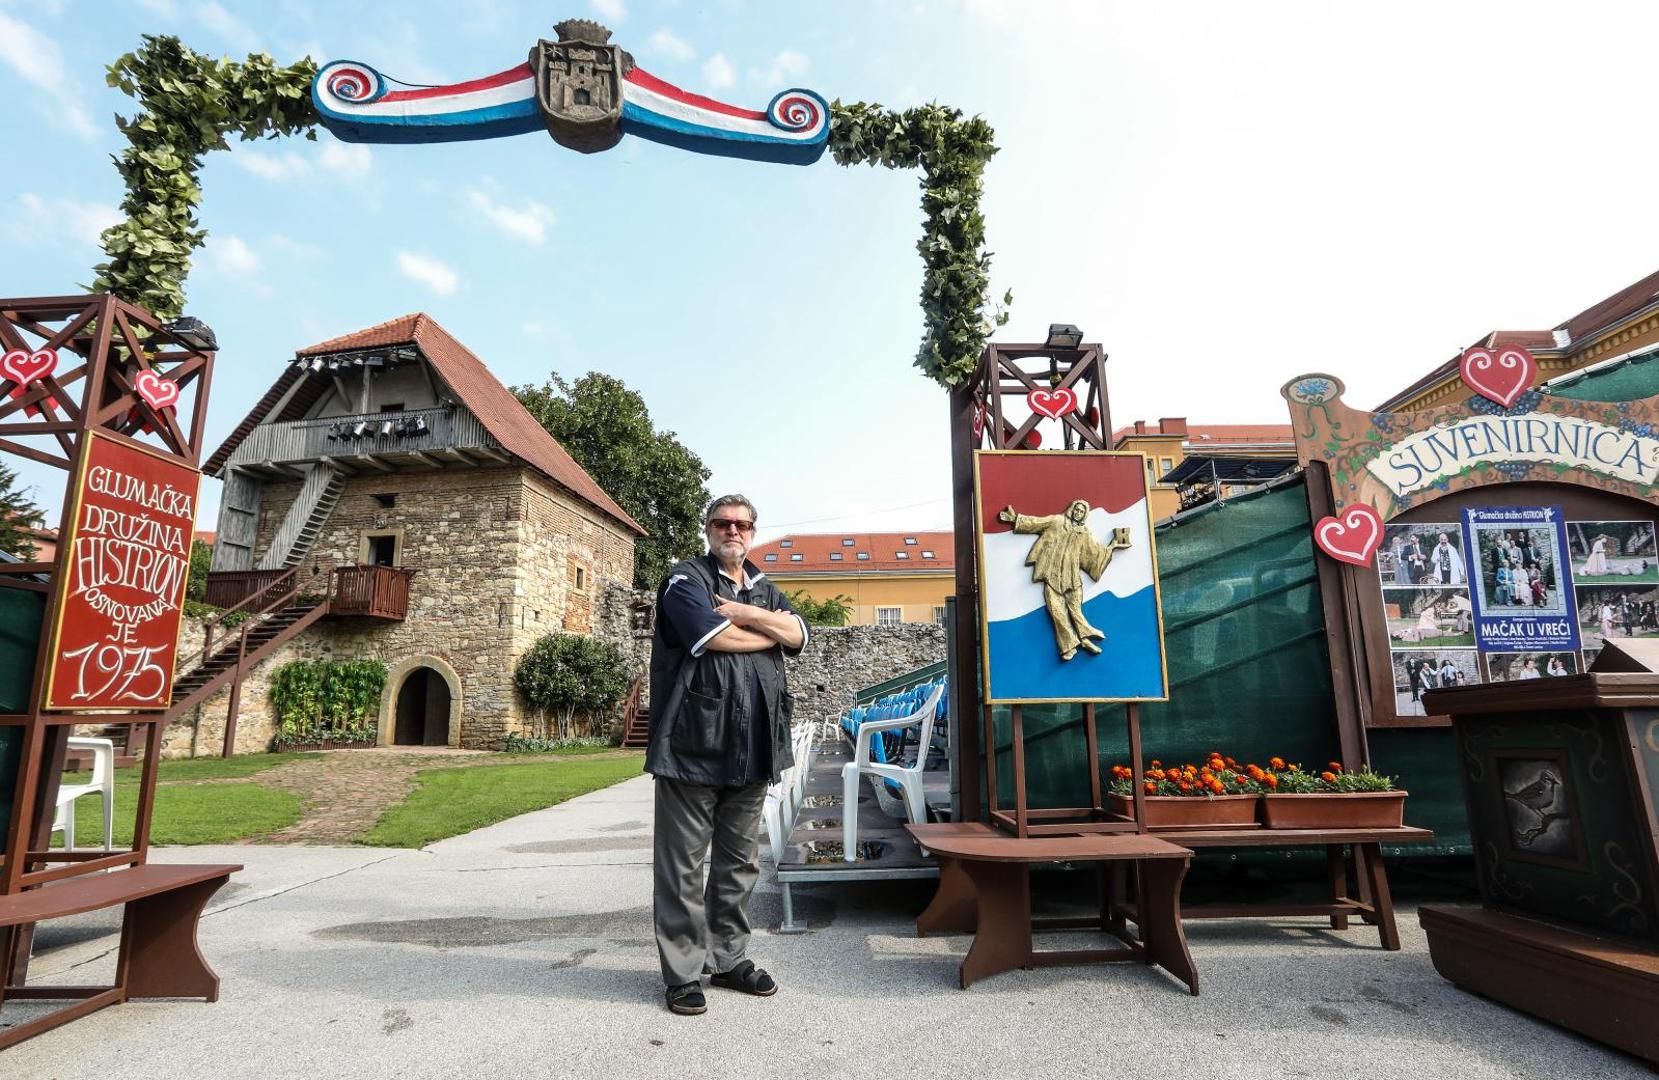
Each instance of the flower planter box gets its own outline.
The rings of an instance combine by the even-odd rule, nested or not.
[[[1266,794],[1261,797],[1264,823],[1268,828],[1289,829],[1395,828],[1403,826],[1403,805],[1407,791],[1294,794]]]
[[[299,742],[280,745],[276,747],[276,752],[310,752],[345,749],[367,749],[374,748],[376,743],[372,741],[313,740],[315,741]]]
[[[1146,828],[1199,828],[1256,826],[1259,796],[1249,794],[1212,796],[1145,796]],[[1132,817],[1134,812],[1133,797],[1111,793],[1110,798],[1113,810],[1126,817]]]

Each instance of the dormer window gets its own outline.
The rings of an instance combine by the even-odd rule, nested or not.
[[[860,561],[865,561],[869,560],[870,556],[869,552],[858,552],[855,557]]]
[[[924,559],[932,559],[935,557],[933,551],[929,550],[923,550],[920,556]]]
[[[780,547],[785,549],[793,547],[793,541],[789,539],[780,540]]]
[[[909,556],[908,552],[902,551],[903,550],[896,552],[896,558],[900,560],[907,560]]]
[[[764,561],[769,562],[776,562],[778,557],[776,553],[769,553],[764,556]]]
[[[915,546],[918,542],[915,537],[905,537],[903,543],[908,546]]]
[[[845,538],[841,541],[842,547],[851,547],[855,545],[854,539],[850,538]]]
[[[795,553],[790,555],[790,560],[793,562],[799,562],[803,560],[804,556],[800,553]]]
[[[843,561],[843,554],[840,552],[833,552],[829,554],[829,559],[832,561]]]

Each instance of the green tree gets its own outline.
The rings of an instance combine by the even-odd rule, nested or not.
[[[567,740],[574,736],[577,715],[589,717],[590,728],[595,734],[629,688],[624,658],[614,644],[583,635],[556,632],[542,637],[521,657],[514,672],[515,682],[541,718],[539,737]],[[553,714],[558,722],[557,735],[549,734],[548,715]]]
[[[674,561],[699,554],[703,550],[702,511],[711,498],[705,484],[710,474],[698,455],[683,445],[673,431],[658,431],[641,396],[615,377],[592,371],[571,383],[555,372],[543,387],[515,386],[514,392],[527,409],[564,447],[595,481],[651,535],[636,540],[634,583],[639,588],[655,588]]]
[[[793,610],[812,625],[827,626],[845,626],[853,613],[853,599],[843,594],[821,600],[814,599],[802,589],[787,593]]]
[[[199,539],[194,539],[191,545],[187,578],[186,600],[201,602],[205,600],[206,579],[210,568],[213,550],[211,545]]]
[[[26,529],[39,527],[43,519],[41,511],[16,487],[17,477],[14,471],[0,464],[0,549],[27,561],[33,559],[37,550]]]

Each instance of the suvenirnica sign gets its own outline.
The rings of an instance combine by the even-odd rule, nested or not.
[[[1629,430],[1620,430],[1598,421],[1535,412],[1516,416],[1470,418],[1408,435],[1393,444],[1388,452],[1368,462],[1367,468],[1398,496],[1424,489],[1477,463],[1545,462],[1596,473],[1635,484],[1651,484],[1659,465],[1659,439]]]

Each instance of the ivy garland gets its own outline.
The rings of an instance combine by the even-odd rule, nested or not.
[[[126,219],[102,233],[108,261],[97,266],[95,285],[168,319],[182,313],[190,257],[207,236],[194,215],[202,194],[197,176],[206,152],[229,148],[225,137],[234,131],[242,140],[300,134],[314,140],[317,123],[309,88],[318,67],[309,58],[283,68],[263,53],[240,62],[210,58],[186,48],[176,37],[144,35],[142,47],[110,64],[107,82],[138,100],[141,109],[132,119],[116,119],[129,144],[116,163],[128,190],[121,206]],[[991,332],[1006,322],[1011,293],[995,308],[988,301],[990,255],[983,250],[985,229],[980,204],[984,166],[996,151],[989,123],[937,104],[896,112],[875,104],[832,104],[828,149],[837,163],[921,169],[925,225],[917,247],[925,266],[921,300],[926,326],[915,364],[942,385],[956,385],[971,376]]]

